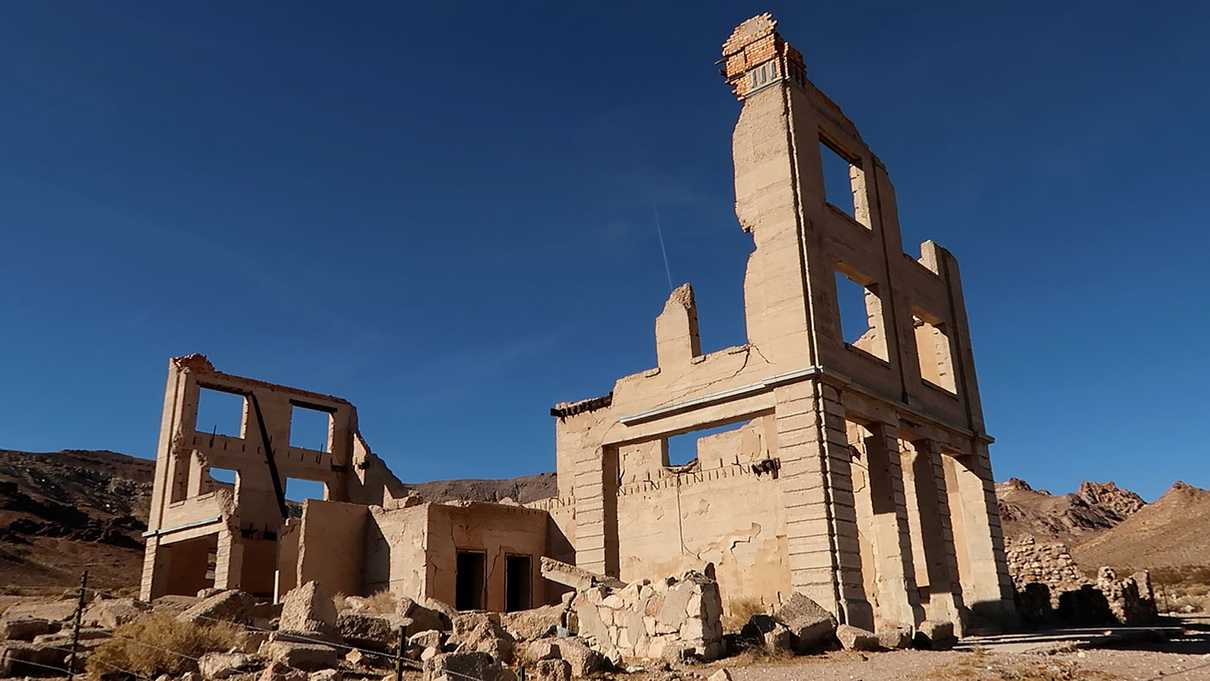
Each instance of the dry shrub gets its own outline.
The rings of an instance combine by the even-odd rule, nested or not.
[[[377,614],[389,614],[394,613],[397,606],[397,598],[388,590],[382,590],[371,595],[364,600],[366,606],[369,612]]]
[[[759,599],[749,598],[737,598],[729,600],[726,606],[722,622],[725,631],[731,632],[738,631],[747,624],[753,615],[766,613],[766,609],[764,605]]]
[[[154,612],[121,626],[114,633],[114,637],[97,647],[88,658],[87,670],[91,678],[99,679],[101,674],[121,670],[152,678],[161,674],[179,675],[197,669],[194,659],[208,652],[224,652],[241,645],[242,631],[236,625],[227,623],[198,624],[181,621],[172,616]]]
[[[1182,612],[1210,612],[1210,566],[1200,565],[1191,566],[1163,567],[1150,570],[1152,583],[1156,593],[1157,605],[1161,611]]]

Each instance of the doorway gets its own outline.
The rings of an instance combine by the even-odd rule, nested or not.
[[[485,567],[485,553],[477,551],[458,551],[456,558],[456,578],[455,609],[460,610],[482,610],[484,599]]]
[[[530,555],[509,555],[506,559],[506,598],[505,611],[510,612],[530,609],[532,605],[531,587],[532,583],[532,561]]]

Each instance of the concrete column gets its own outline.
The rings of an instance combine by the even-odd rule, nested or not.
[[[159,551],[159,537],[150,537],[146,540],[144,561],[142,571],[139,599],[145,602],[149,602],[154,598],[164,595],[163,578],[166,569],[164,556]]]
[[[897,424],[874,423],[867,427],[871,434],[866,441],[867,458],[869,469],[869,489],[872,513],[872,528],[878,591],[878,620],[894,625],[911,627],[923,620],[923,611],[920,605],[913,564],[911,540],[898,445]]]
[[[927,619],[935,621],[951,621],[960,633],[961,625],[959,614],[962,601],[950,514],[940,450],[933,440],[917,440],[912,443],[915,451],[904,455],[904,470],[905,484],[910,484],[915,497],[922,557],[924,573],[927,577],[928,602],[925,606]]]
[[[817,381],[806,381],[776,388],[775,417],[792,589],[806,595],[833,612],[844,622],[867,628],[873,627],[873,614],[862,584],[861,561],[851,477],[851,457],[845,431],[844,408],[837,389]]]
[[[957,560],[964,604],[976,621],[974,626],[985,625],[1008,626],[1015,622],[1016,616],[1013,601],[1013,587],[1008,571],[991,467],[986,444],[977,443],[974,453],[959,457],[944,456],[945,482],[949,498]]]
[[[243,570],[243,546],[239,538],[231,530],[224,530],[219,533],[217,543],[214,583],[215,588],[224,589],[237,589],[241,587],[241,578]]]
[[[598,573],[618,577],[620,567],[617,551],[618,544],[617,505],[617,448],[603,447],[579,452],[575,465],[576,475],[574,492],[576,503],[576,563],[578,567]]]

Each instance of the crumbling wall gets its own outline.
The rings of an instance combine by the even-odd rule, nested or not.
[[[426,585],[437,569],[428,562],[427,549],[429,531],[428,520],[428,504],[420,504],[407,507],[386,509],[375,506],[369,507],[370,517],[366,525],[364,578],[367,594],[388,590],[395,595],[412,597],[427,596]]]
[[[308,500],[304,504],[299,535],[295,585],[316,581],[329,593],[361,594],[365,591],[364,568],[366,525],[369,519],[369,507],[357,504]]]
[[[714,563],[724,605],[738,600],[754,600],[766,604],[778,604],[790,591],[785,525],[779,483],[769,475],[756,475],[748,463],[670,475],[656,481],[634,483],[622,486],[618,496],[619,576],[623,581],[633,582],[701,568],[705,563]]]
[[[1145,624],[1154,621],[1158,615],[1154,593],[1148,571],[1141,571],[1119,580],[1114,570],[1108,567],[1100,567],[1096,581],[1084,576],[1066,545],[1058,542],[1042,543],[1027,535],[1008,543],[1006,555],[1016,591],[1015,598],[1019,610],[1028,621],[1037,624],[1047,624],[1057,621],[1069,624]]]
[[[638,581],[619,588],[601,585],[584,589],[577,594],[573,602],[579,633],[592,647],[613,660],[680,658],[692,654],[708,660],[720,657],[724,652],[721,618],[722,606],[718,588],[707,566],[707,573],[688,571],[677,577]]]

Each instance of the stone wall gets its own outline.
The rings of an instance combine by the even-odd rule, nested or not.
[[[1083,576],[1071,555],[1068,547],[1061,543],[1038,543],[1033,536],[1025,536],[1008,541],[1006,547],[1006,557],[1015,589],[1019,592],[1026,592],[1030,584],[1042,584],[1048,588],[1052,607],[1058,607],[1059,593],[1078,589],[1092,582]]]
[[[722,606],[717,584],[711,575],[713,568],[708,566],[706,574],[690,570],[679,577],[667,577],[656,581],[642,580],[623,587],[595,586],[578,592],[572,604],[578,623],[578,634],[594,649],[615,661],[635,659],[678,659],[691,655],[707,659],[719,658],[724,652],[721,619]]]

